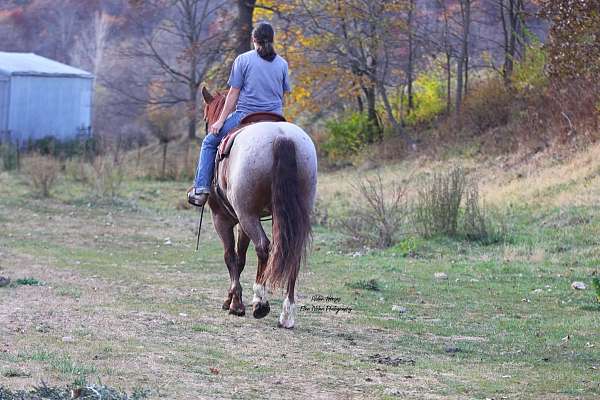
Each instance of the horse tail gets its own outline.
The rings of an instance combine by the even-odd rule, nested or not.
[[[311,235],[311,229],[308,202],[303,196],[299,180],[296,153],[296,147],[292,139],[282,136],[277,136],[273,143],[273,158],[271,194],[273,223],[272,228],[272,242],[265,273],[265,277],[272,287],[282,287],[291,280],[296,280],[301,265],[305,259]]]

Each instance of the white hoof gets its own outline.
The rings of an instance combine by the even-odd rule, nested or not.
[[[285,298],[283,305],[283,310],[280,316],[279,321],[279,326],[288,329],[294,328],[296,313],[296,305],[290,303],[288,298]]]
[[[267,298],[265,285],[254,283],[253,286],[253,291],[254,293],[252,303],[253,305],[259,303],[263,304],[267,303]]]

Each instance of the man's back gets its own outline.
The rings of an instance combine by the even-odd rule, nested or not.
[[[272,61],[268,61],[260,57],[256,50],[252,50],[238,56],[235,60],[229,80],[229,85],[235,88],[240,88],[240,93],[237,104],[236,110],[248,113],[262,111],[274,112],[283,115],[283,94],[290,91],[288,72],[288,64],[283,58],[277,55]]]

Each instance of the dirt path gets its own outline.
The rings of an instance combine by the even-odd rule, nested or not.
[[[272,313],[262,320],[230,316],[219,308],[229,281],[210,224],[205,227],[203,249],[198,255],[192,252],[194,215],[190,213],[158,215],[81,208],[49,202],[42,211],[32,215],[31,209],[2,207],[3,229],[1,274],[15,278],[34,277],[43,282],[43,286],[18,286],[0,291],[0,366],[23,373],[3,381],[15,389],[30,387],[41,380],[62,385],[82,376],[129,390],[145,386],[168,398],[345,398],[371,398],[376,393],[400,393],[422,397],[422,389],[433,383],[414,377],[410,366],[388,366],[368,359],[375,354],[393,354],[395,333],[381,329],[368,329],[357,324],[353,314],[305,313],[300,316],[297,328],[290,332],[276,328],[282,295],[272,294]],[[243,276],[246,306],[250,307],[252,279],[256,272],[253,252]],[[300,304],[316,289],[314,274],[304,274],[299,291]]]

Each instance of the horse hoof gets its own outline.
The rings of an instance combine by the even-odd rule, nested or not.
[[[223,310],[229,310],[231,302],[231,299],[226,299],[223,304],[222,307]]]
[[[270,306],[268,302],[264,303],[256,303],[253,307],[253,314],[254,318],[260,319],[265,317],[270,311]]]
[[[229,308],[229,314],[235,315],[238,316],[244,316],[245,314],[245,310],[244,308],[236,309],[233,308]]]
[[[278,322],[278,328],[282,328],[287,329],[289,330],[294,329],[294,325],[290,325],[290,326],[285,325],[280,322]]]

